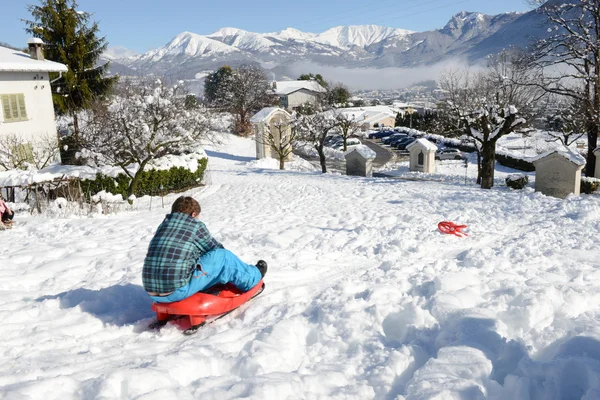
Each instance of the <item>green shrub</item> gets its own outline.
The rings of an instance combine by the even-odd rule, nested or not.
[[[600,180],[596,179],[585,178],[581,178],[580,193],[591,194],[597,191],[600,185]]]
[[[207,158],[198,159],[198,167],[196,171],[191,171],[183,167],[173,167],[168,170],[159,170],[151,169],[143,171],[134,194],[137,197],[182,191],[192,187],[199,186],[203,179],[208,160]],[[111,177],[98,173],[95,180],[82,180],[81,185],[84,196],[88,198],[103,190],[113,194],[121,194],[125,200],[127,197],[127,192],[131,179],[122,172],[115,177]]]
[[[517,190],[523,189],[528,183],[528,176],[521,174],[512,174],[507,177],[505,181],[507,186],[510,188]]]

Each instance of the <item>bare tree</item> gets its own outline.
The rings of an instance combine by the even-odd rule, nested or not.
[[[99,163],[119,166],[131,180],[128,189],[128,195],[134,194],[143,170],[152,160],[171,154],[185,154],[193,150],[203,141],[210,140],[208,111],[197,105],[186,104],[186,90],[180,84],[169,88],[159,80],[151,82],[127,82],[119,86],[115,94],[107,105],[97,105],[91,114],[91,119],[83,132],[84,146],[82,153],[83,157],[92,159]],[[130,169],[133,164],[137,164],[137,169]]]
[[[585,106],[575,99],[567,99],[567,102],[559,102],[554,113],[547,117],[547,122],[546,126],[547,132],[550,137],[547,141],[552,142],[558,141],[567,147],[581,138],[586,135]]]
[[[347,151],[347,138],[357,133],[360,129],[360,123],[356,120],[354,115],[350,113],[336,112],[336,117],[338,128],[341,133],[342,138],[343,142],[343,152]]]
[[[55,135],[41,135],[32,142],[25,139],[15,134],[0,135],[0,166],[7,170],[12,169],[26,169],[30,167],[41,169],[59,160],[59,152],[58,143]]]
[[[285,170],[285,161],[292,152],[293,148],[293,142],[295,141],[299,131],[296,127],[295,121],[291,121],[283,119],[278,119],[272,121],[267,125],[263,134],[256,139],[259,143],[268,145],[277,155],[280,170]]]
[[[440,79],[440,84],[447,94],[447,103],[449,108],[457,117],[461,119],[467,135],[475,141],[481,153],[481,160],[478,177],[482,188],[487,189],[493,187],[496,147],[497,140],[513,131],[526,122],[524,117],[532,112],[531,105],[539,98],[539,94],[528,86],[522,83],[529,78],[528,69],[509,54],[502,53],[490,60],[488,68],[484,71],[472,74],[468,71],[456,71],[447,73]]]
[[[277,104],[279,99],[274,95],[266,76],[262,69],[256,66],[250,65],[245,65],[233,70],[230,76],[225,78],[223,92],[225,106],[235,115],[234,132],[242,136],[249,136],[252,132],[252,127],[250,121],[250,116],[265,107]]]
[[[324,152],[324,143],[328,132],[333,129],[339,126],[339,123],[334,112],[330,110],[328,111],[300,116],[298,120],[297,128],[299,132],[299,138],[313,144],[319,155],[321,168],[323,173],[327,173],[326,160]]]
[[[532,84],[550,93],[565,96],[581,103],[584,112],[588,143],[587,160],[585,171],[587,176],[594,176],[596,159],[593,152],[597,146],[598,135],[600,128],[600,0],[566,0],[559,3],[549,2],[540,6],[538,10],[546,16],[548,21],[549,37],[539,40],[532,45],[529,60],[537,74]],[[533,5],[540,4],[535,0],[527,0]]]

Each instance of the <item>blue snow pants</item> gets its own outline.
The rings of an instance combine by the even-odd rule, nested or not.
[[[179,301],[191,296],[214,285],[219,284],[231,283],[239,289],[243,291],[248,291],[258,283],[261,278],[261,274],[256,266],[247,264],[242,261],[234,254],[230,251],[225,249],[215,249],[200,257],[198,261],[203,270],[195,270],[189,283],[184,286],[179,288],[167,296],[150,296],[153,301],[161,303],[165,303]]]

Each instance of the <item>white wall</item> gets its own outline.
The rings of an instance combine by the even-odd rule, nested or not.
[[[292,109],[290,108],[298,107],[306,103],[316,103],[317,99],[314,93],[305,89],[301,89],[288,95],[287,108]]]
[[[37,139],[45,136],[56,138],[56,129],[53,105],[48,72],[8,72],[0,71],[0,95],[7,94],[24,94],[25,106],[26,104],[27,121],[9,122],[5,122],[2,108],[0,105],[0,137],[7,135],[17,135],[24,140],[35,143]]]

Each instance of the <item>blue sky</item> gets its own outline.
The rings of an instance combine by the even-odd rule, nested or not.
[[[93,19],[98,21],[102,34],[106,36],[110,46],[120,46],[142,52],[162,46],[179,33],[189,31],[200,34],[209,34],[223,27],[233,27],[255,32],[273,32],[292,27],[308,32],[322,32],[337,25],[353,25],[374,24],[417,31],[424,31],[443,27],[452,15],[464,10],[495,14],[512,11],[528,11],[528,7],[523,0],[363,0],[307,0],[290,2],[270,0],[253,1],[241,0],[213,1],[184,0],[168,1],[148,0],[78,0],[79,9],[94,13]],[[40,4],[35,0],[4,0],[0,17],[0,41],[16,46],[24,46],[28,37],[21,19],[30,17],[27,8],[27,4]]]

